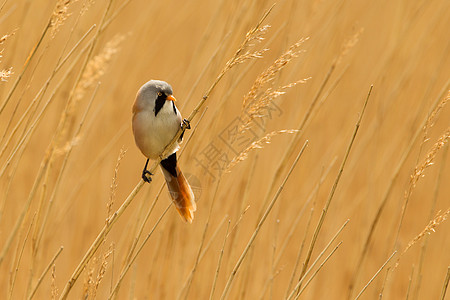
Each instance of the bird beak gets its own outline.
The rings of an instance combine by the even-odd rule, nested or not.
[[[172,96],[174,95],[170,95],[168,96],[167,96],[166,100],[172,101],[175,102],[176,101],[175,97]]]

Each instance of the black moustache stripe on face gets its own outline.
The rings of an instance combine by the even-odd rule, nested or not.
[[[154,107],[155,117],[156,117],[159,112],[162,108],[167,100],[167,95],[163,93],[159,96],[159,94],[157,98],[155,101],[155,109]],[[171,101],[172,103],[174,113],[177,114],[177,112],[175,104],[173,101]]]
[[[157,99],[155,101],[155,109],[154,107],[155,117],[156,117],[159,112],[162,108],[164,104],[166,101],[167,96],[166,95],[162,93],[161,95],[158,95]]]

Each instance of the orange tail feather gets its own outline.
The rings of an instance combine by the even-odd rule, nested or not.
[[[175,206],[179,213],[186,222],[192,223],[196,209],[195,197],[190,186],[185,177],[179,168],[177,163],[176,169],[177,173],[177,177],[175,177],[163,168],[161,168],[163,172],[170,194]]]

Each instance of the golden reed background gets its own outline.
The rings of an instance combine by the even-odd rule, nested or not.
[[[270,25],[261,42],[255,41],[242,52],[268,49],[261,58],[250,59],[228,70],[192,123],[198,129],[187,131],[185,141],[192,135],[179,162],[197,190],[198,206],[193,225],[184,224],[173,207],[163,214],[170,202],[167,190],[154,202],[163,179],[158,169],[151,185],[145,184],[112,228],[67,295],[69,299],[108,299],[127,263],[147,236],[153,233],[128,269],[115,297],[119,299],[209,299],[285,299],[300,279],[305,258],[312,252],[306,269],[313,265],[301,284],[300,299],[354,299],[394,252],[398,251],[363,292],[361,299],[410,299],[441,299],[450,258],[450,226],[446,218],[450,204],[450,168],[448,145],[450,111],[447,104],[450,74],[449,1],[396,1],[279,1],[262,25]],[[261,16],[274,3],[267,1],[75,1],[9,1],[0,2],[0,33],[1,39],[0,126],[1,147],[0,166],[0,290],[2,299],[59,299],[73,272],[107,221],[138,183],[145,159],[135,146],[131,130],[131,109],[138,87],[152,78],[170,82],[182,114],[187,117]],[[302,79],[312,78],[286,90],[286,94],[272,99],[251,120],[251,128],[234,139],[236,126],[245,116],[242,112],[243,99],[261,73],[301,38],[307,38],[296,58],[288,57],[287,66],[276,65],[274,79],[256,91],[258,96]],[[308,144],[234,276],[230,277],[255,228],[306,140]],[[226,174],[223,167],[253,142],[271,131],[303,128],[298,134],[276,134],[264,148],[253,150]],[[363,119],[334,195],[329,198],[371,84],[373,88]],[[331,201],[314,245],[312,239],[327,199]],[[314,266],[314,261],[348,218],[349,222]],[[330,252],[343,241],[307,286],[306,284]],[[147,222],[141,227],[152,204],[156,203]],[[137,235],[139,239],[136,250],[131,248]]]

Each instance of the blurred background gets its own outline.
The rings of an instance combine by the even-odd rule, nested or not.
[[[249,59],[227,71],[191,124],[193,129],[186,132],[179,164],[196,192],[197,210],[193,224],[184,223],[172,205],[166,187],[156,199],[164,180],[158,169],[151,184],[145,184],[110,231],[71,289],[68,299],[108,299],[126,266],[130,265],[114,297],[122,299],[282,299],[291,295],[311,252],[299,299],[354,299],[384,263],[388,262],[362,295],[360,299],[378,299],[380,294],[386,299],[440,299],[450,261],[450,225],[444,220],[450,206],[450,167],[448,146],[450,111],[444,102],[449,99],[450,59],[450,3],[446,1],[278,1],[261,26],[270,25],[261,36],[265,39],[251,41],[241,53],[265,50],[261,57]],[[117,210],[138,183],[146,159],[135,146],[131,128],[131,110],[137,90],[151,78],[170,82],[183,117],[188,116],[263,15],[274,3],[267,1],[44,1],[6,0],[0,2],[0,67],[3,71],[0,84],[0,287],[2,299],[42,299],[59,298],[72,274],[111,214]],[[308,144],[232,280],[231,274],[263,215],[307,139]],[[373,88],[355,140],[315,242],[313,236],[338,174],[371,84]],[[238,132],[249,115],[242,101],[265,71],[275,70],[272,78],[256,91],[255,103],[261,106],[251,118],[248,131]],[[298,133],[277,133],[261,149],[245,150],[271,131],[301,129]],[[302,79],[308,80],[282,90],[286,93],[262,102],[263,96]],[[225,172],[232,159],[247,151],[248,157]],[[131,263],[134,241],[144,246]],[[348,223],[329,248],[325,247],[348,219]],[[302,38],[309,38],[285,56],[286,51]],[[342,240],[342,244],[319,270],[319,266]],[[279,57],[285,57],[284,64],[274,64]]]

